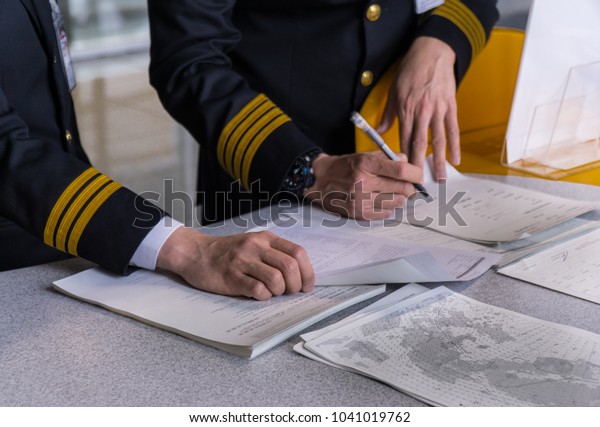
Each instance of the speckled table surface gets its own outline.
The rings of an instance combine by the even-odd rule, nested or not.
[[[253,360],[244,360],[176,335],[60,294],[52,289],[52,282],[92,266],[86,261],[74,259],[57,263],[0,273],[0,406],[284,406],[416,406],[422,403],[382,383],[309,360],[293,352],[292,347],[299,339],[294,337]],[[489,272],[474,281],[448,284],[449,288],[481,301],[546,320],[553,321],[600,333],[600,305]],[[495,179],[576,199],[600,200],[600,187],[513,177],[490,177]],[[309,329],[322,327],[362,307],[363,303],[322,321]],[[237,228],[231,224],[211,231],[216,234],[232,233]],[[596,210],[587,216],[597,220],[600,214]]]

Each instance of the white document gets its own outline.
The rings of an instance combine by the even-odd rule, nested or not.
[[[431,246],[371,236],[355,232],[351,229],[321,227],[318,222],[314,222],[308,227],[300,223],[286,227],[268,226],[270,231],[305,248],[314,267],[317,286],[387,283],[442,282],[474,279],[488,270],[500,257],[494,254]]]
[[[450,406],[598,406],[600,399],[600,336],[583,330],[540,320],[479,302],[440,287],[386,307],[306,342],[304,347],[335,366],[379,380],[431,405]]]
[[[499,273],[558,291],[600,304],[600,230],[596,230],[576,238],[572,239],[530,256],[518,262],[498,270]]]
[[[540,249],[551,245],[561,240],[575,236],[600,227],[600,222],[586,220],[578,218],[569,219],[554,226],[519,240],[496,244],[485,244],[464,240],[426,228],[413,226],[409,224],[391,220],[381,221],[359,221],[341,217],[313,206],[309,210],[307,206],[300,211],[296,211],[284,214],[280,218],[284,222],[301,222],[307,227],[322,227],[343,228],[344,233],[355,233],[366,234],[378,238],[391,239],[433,247],[484,253],[501,256],[494,262],[493,267],[501,267],[515,261]]]
[[[406,223],[396,223],[393,227],[390,222],[386,226],[357,229],[365,234],[421,244],[443,248],[449,248],[500,255],[499,259],[494,263],[493,267],[501,267],[532,253],[540,248],[551,245],[560,240],[586,232],[600,227],[600,223],[577,218],[573,218],[564,222],[520,240],[494,245],[487,245],[461,239],[425,228],[416,227]]]
[[[143,270],[139,270],[126,277],[112,275],[96,267],[53,283],[56,289],[76,298],[98,305],[113,311],[242,357],[253,358],[318,321],[345,308],[384,292],[386,286],[353,286],[316,288],[313,292],[279,296],[266,301],[257,301],[246,298],[227,297],[204,292],[184,284],[174,276]]]
[[[537,109],[537,118],[552,122],[556,119],[559,103],[563,96],[566,86],[569,71],[573,67],[600,61],[600,2],[596,0],[535,0],[531,8],[526,33],[526,37],[506,138],[507,163],[512,163],[524,157],[525,149],[544,147],[550,143],[551,135],[551,127],[544,131],[534,129],[528,146],[528,139]]]
[[[567,199],[490,180],[474,178],[459,174],[455,169],[447,165],[449,180],[439,183],[427,182],[426,188],[434,200],[428,203],[423,200],[418,200],[413,203],[409,203],[405,209],[398,213],[404,221],[419,226],[425,226],[439,232],[463,239],[488,244],[513,241],[527,237],[596,208],[600,206],[600,201],[585,202]]]

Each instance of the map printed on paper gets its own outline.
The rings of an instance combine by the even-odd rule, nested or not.
[[[536,319],[475,301],[441,287],[402,302],[306,343],[306,348],[333,363],[387,383],[400,390],[433,405],[456,406],[600,406],[600,335],[578,329]]]

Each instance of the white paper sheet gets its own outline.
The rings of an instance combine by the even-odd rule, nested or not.
[[[495,254],[432,246],[372,236],[356,232],[352,228],[347,231],[344,227],[336,228],[322,228],[317,220],[308,227],[301,223],[283,228],[272,224],[267,229],[281,237],[303,246],[308,253],[316,273],[316,282],[317,286],[387,283],[442,282],[473,279],[484,273],[498,260],[499,256]]]
[[[427,182],[427,189],[434,200],[428,203],[422,200],[407,204],[406,208],[397,212],[397,218],[417,226],[421,225],[458,238],[489,244],[512,241],[527,237],[599,207],[600,201],[583,202],[559,197],[494,181],[466,176],[459,173],[448,164],[449,177],[447,181],[440,183]]]
[[[306,342],[304,347],[335,366],[379,380],[432,405],[452,406],[597,406],[600,401],[600,336],[583,330],[541,320],[482,303],[440,287],[365,315]]]
[[[595,230],[581,236],[541,251],[513,264],[498,270],[499,273],[545,287],[567,294],[600,304],[600,230]]]
[[[298,353],[308,358],[333,366],[338,367],[338,366],[330,363],[326,360],[311,352],[304,348],[305,342],[315,339],[330,332],[352,323],[361,318],[371,314],[404,300],[428,291],[429,289],[415,283],[410,283],[358,311],[345,318],[340,321],[321,329],[302,334],[301,337],[302,341],[294,345],[293,349]]]
[[[383,237],[433,246],[481,252],[500,255],[499,259],[495,262],[494,267],[501,267],[517,260],[538,250],[543,247],[550,246],[558,241],[590,231],[600,227],[600,223],[577,218],[573,218],[548,229],[544,230],[529,237],[515,241],[496,245],[486,245],[464,240],[425,228],[415,227],[409,224],[399,223],[393,225],[389,222],[386,227],[361,228],[357,230],[370,235]]]

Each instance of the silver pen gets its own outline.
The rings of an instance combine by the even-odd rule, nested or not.
[[[354,111],[351,116],[350,120],[372,140],[387,156],[390,160],[399,161],[399,157],[390,148],[385,142],[379,133],[369,125],[369,124],[358,112]],[[418,183],[413,183],[415,189],[424,196],[427,201],[432,200],[432,198],[424,187],[424,186]]]

